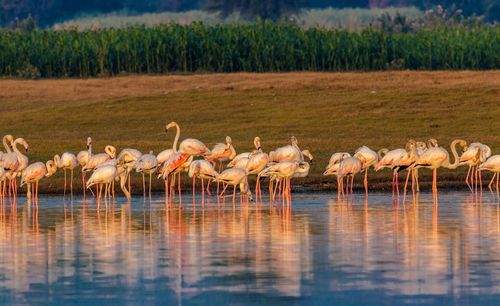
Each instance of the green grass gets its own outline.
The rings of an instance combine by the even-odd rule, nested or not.
[[[250,151],[254,135],[262,137],[263,150],[269,151],[289,143],[289,137],[295,134],[302,149],[310,149],[316,158],[309,177],[297,183],[318,188],[335,180],[320,175],[331,153],[338,151],[353,151],[361,145],[367,145],[376,150],[382,147],[401,148],[410,137],[420,140],[435,138],[448,149],[452,138],[463,138],[469,142],[479,141],[490,145],[495,153],[500,153],[500,104],[500,72],[395,72],[361,73],[217,74],[185,76],[135,76],[106,79],[25,81],[7,80],[0,81],[2,113],[0,120],[0,134],[12,133],[16,137],[24,137],[30,144],[29,160],[46,160],[67,150],[75,152],[84,149],[87,135],[93,138],[94,152],[101,152],[107,143],[119,148],[134,147],[144,152],[151,150],[155,152],[171,147],[174,133],[165,134],[164,125],[174,119],[181,125],[181,138],[197,137],[210,147],[217,142],[223,142],[226,135],[230,135],[238,152]],[[453,172],[441,171],[441,184],[445,181],[454,186],[465,177],[465,168]],[[385,187],[390,174],[386,171],[373,176],[372,187]],[[51,191],[60,183],[60,173],[57,179],[49,179]]]
[[[137,26],[118,29],[91,30],[80,32],[76,30],[55,31],[51,30],[38,30],[27,32],[8,30],[0,31],[0,75],[34,78],[114,76],[126,73],[165,73],[234,72],[343,71],[368,71],[408,69],[417,70],[458,70],[463,69],[484,70],[500,68],[500,26],[482,26],[471,28],[459,27],[443,27],[422,30],[414,33],[387,33],[368,28],[358,32],[317,28],[304,29],[288,23],[275,23],[267,21],[260,21],[255,23],[242,25],[206,25],[199,23],[188,25],[169,24],[152,27]]]

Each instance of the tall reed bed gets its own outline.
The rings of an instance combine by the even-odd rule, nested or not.
[[[287,71],[355,71],[398,69],[500,69],[500,27],[488,26],[469,29],[460,27],[425,30],[414,33],[398,33],[390,34],[370,29],[355,32],[315,28],[305,29],[289,24],[279,24],[263,21],[252,24],[206,25],[199,23],[188,25],[169,24],[152,27],[137,26],[118,29],[84,30],[37,30],[29,32],[6,30],[0,31],[0,76],[15,76],[27,69],[36,69],[41,77],[85,77],[111,75],[123,73],[215,72],[227,72],[248,71],[252,72]]]

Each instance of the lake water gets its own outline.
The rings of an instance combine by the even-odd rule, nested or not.
[[[119,198],[114,205],[101,205],[99,210],[91,200],[84,205],[79,197],[72,202],[59,196],[41,196],[38,210],[28,209],[22,197],[15,209],[8,203],[2,207],[0,217],[0,304],[66,304],[97,305],[152,304],[175,305],[209,304],[322,305],[335,303],[344,305],[423,304],[487,305],[500,303],[500,205],[486,192],[480,202],[463,192],[440,192],[438,207],[433,206],[431,194],[426,193],[404,205],[393,205],[390,194],[371,194],[367,204],[364,195],[354,195],[352,202],[339,202],[335,194],[294,194],[292,211],[270,206],[269,203],[244,205],[207,203],[204,209],[199,205],[193,207],[191,199],[184,196],[183,210],[177,205],[166,210],[162,194],[145,203],[139,197],[129,205]]]

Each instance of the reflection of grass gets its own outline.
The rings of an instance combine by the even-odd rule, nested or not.
[[[195,21],[200,21],[206,24],[244,22],[239,18],[238,14],[234,14],[224,19],[220,19],[217,14],[208,13],[203,11],[189,11],[176,13],[169,12],[159,13],[149,13],[138,15],[129,14],[125,12],[119,12],[108,14],[93,16],[84,16],[63,22],[55,25],[54,28],[71,27],[77,26],[81,29],[96,28],[124,27],[130,25],[141,25],[152,26],[160,24],[167,24],[173,22],[181,24],[189,24]],[[388,13],[393,16],[398,12],[407,17],[417,17],[424,13],[413,6],[406,8],[363,9],[332,9],[334,8],[304,10],[298,17],[298,24],[309,27],[318,25],[324,27],[340,27],[354,30],[362,28],[371,24],[384,13]]]
[[[102,151],[105,144],[113,144],[119,148],[135,147],[143,151],[153,150],[157,152],[171,146],[174,134],[164,134],[164,125],[173,119],[181,125],[181,138],[196,137],[210,146],[230,135],[238,152],[251,149],[253,136],[262,136],[263,148],[267,151],[288,143],[291,135],[298,136],[300,147],[310,149],[316,157],[307,183],[332,182],[331,178],[324,179],[320,174],[331,153],[337,151],[352,151],[364,144],[376,149],[383,147],[402,147],[409,137],[425,140],[430,137],[436,138],[448,148],[450,141],[458,137],[490,144],[497,154],[500,150],[500,104],[500,72],[399,72],[355,73],[223,74],[172,76],[138,76],[83,80],[0,81],[0,104],[2,108],[0,135],[11,133],[17,137],[24,136],[30,144],[30,161],[47,159],[66,150],[76,152],[84,148],[86,136],[93,136],[95,153]],[[463,170],[446,175],[450,179],[464,176]],[[375,181],[386,180],[389,174],[385,172],[376,176]]]

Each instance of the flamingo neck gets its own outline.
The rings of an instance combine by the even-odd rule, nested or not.
[[[458,167],[459,163],[459,157],[456,149],[456,145],[460,142],[462,142],[462,140],[457,140],[459,139],[455,140],[451,143],[450,148],[454,158],[454,161],[451,165],[449,158],[444,166],[444,167],[450,169],[455,169]]]
[[[23,155],[19,150],[17,147],[17,146],[20,142],[19,143],[19,139],[16,139],[12,144],[12,149],[16,154],[16,155],[20,156],[24,156]]]
[[[9,145],[7,143],[7,136],[4,136],[3,139],[3,144],[5,148],[7,153],[11,153],[12,152]]]
[[[172,148],[175,154],[176,152],[177,154],[177,147],[178,141],[180,137],[180,128],[178,124],[176,124],[176,134]]]

